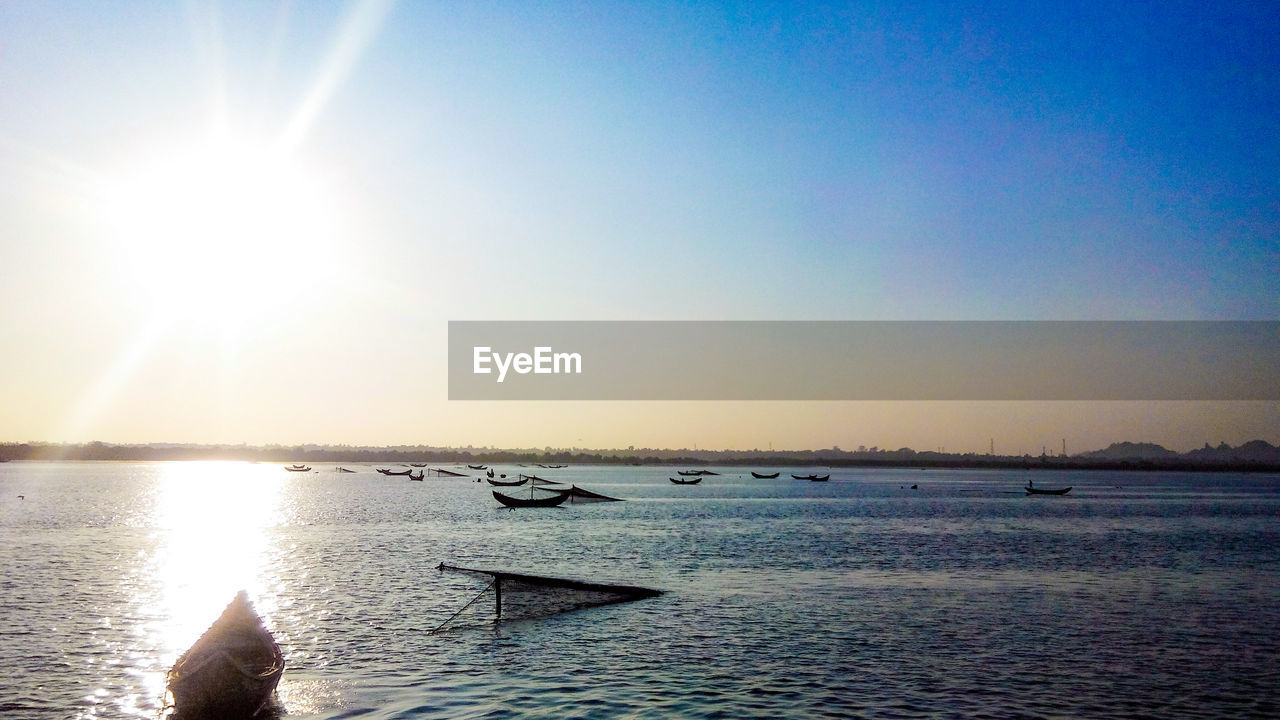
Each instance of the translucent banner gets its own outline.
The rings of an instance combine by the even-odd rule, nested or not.
[[[1280,321],[971,321],[949,322],[799,321],[454,321],[449,323],[449,399],[457,400],[1280,400]]]

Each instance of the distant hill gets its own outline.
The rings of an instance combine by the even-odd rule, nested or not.
[[[1105,449],[1090,452],[1080,453],[1077,457],[1083,458],[1113,460],[1157,460],[1178,458],[1179,454],[1160,445],[1151,443],[1114,442]]]
[[[1254,440],[1235,448],[1224,443],[1212,448],[1207,442],[1204,448],[1185,452],[1181,457],[1196,461],[1220,463],[1237,462],[1280,463],[1280,447],[1274,446],[1264,441]]]

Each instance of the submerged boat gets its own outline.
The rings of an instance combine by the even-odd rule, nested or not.
[[[760,473],[753,471],[751,473],[754,478],[761,479],[774,479],[779,478],[780,472],[775,472],[771,474]]]
[[[495,490],[491,491],[495,499],[504,505],[511,508],[528,507],[555,507],[565,502],[570,494],[570,490],[551,491],[555,494],[544,497],[538,497],[520,498],[506,495]]]
[[[820,481],[828,481],[830,476],[829,474],[820,476],[815,474],[805,475],[800,475],[792,474],[791,476],[795,479],[801,480]]]
[[[240,591],[213,624],[175,663],[167,673],[168,689],[172,696],[175,720],[242,718],[257,717],[273,705],[274,692],[284,670],[285,662],[279,647],[250,602],[246,592]]]
[[[678,479],[673,477],[669,477],[670,482],[675,484],[686,485],[697,484],[701,482],[702,478],[700,476],[685,480],[683,479]]]
[[[479,599],[491,594],[494,602],[493,622],[500,622],[504,619],[528,619],[599,606],[620,603],[661,596],[662,590],[630,585],[608,584],[512,572],[467,568],[441,563],[436,570],[471,574],[483,577],[488,581],[487,586],[460,610],[430,632],[434,634],[449,626]]]
[[[603,495],[579,487],[575,485],[571,485],[569,492],[569,504],[603,502],[615,502],[622,501],[622,499]]]

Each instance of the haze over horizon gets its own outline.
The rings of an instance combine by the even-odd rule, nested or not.
[[[138,4],[121,8],[24,2],[0,3],[0,303],[1,441],[416,444],[521,447],[904,447],[1021,454],[1056,448],[1097,449],[1125,439],[1180,450],[1259,439],[1280,445],[1280,403],[1261,402],[448,402],[445,331],[448,320],[1275,320],[1280,309],[1280,46],[1280,13],[1255,3],[1084,4],[1064,9],[1021,4],[799,7],[771,4],[413,4],[366,0],[344,4]]]

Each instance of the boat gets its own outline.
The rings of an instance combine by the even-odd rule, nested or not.
[[[511,508],[530,507],[555,507],[561,505],[569,498],[570,490],[553,491],[554,495],[538,498],[519,498],[507,495],[494,490],[492,493],[495,499],[504,505]]]
[[[427,463],[409,463],[410,466],[419,468],[423,468],[427,467]]]
[[[468,464],[467,467],[474,470],[480,470],[482,471],[488,469],[486,465],[472,465]]]
[[[253,607],[245,591],[240,591],[219,617],[175,663],[167,674],[168,690],[172,697],[175,720],[257,717],[272,706],[275,689],[284,671],[285,661],[281,650]]]
[[[1027,495],[1066,495],[1072,488],[1072,486],[1061,488],[1049,489],[1035,488],[1030,483],[1025,489]]]
[[[691,471],[678,471],[679,475],[688,477],[689,476],[695,476],[699,477],[703,475],[703,471],[699,470],[695,470]]]
[[[309,466],[299,464],[285,465],[285,469],[290,472],[310,472],[312,468]]]
[[[444,477],[468,477],[467,475],[440,468],[429,468],[427,472],[430,473],[434,473],[439,476]]]
[[[409,475],[413,472],[410,468],[402,471],[395,471],[384,468],[380,468],[376,470],[383,475],[392,476],[405,476]]]
[[[818,481],[820,482],[829,480],[829,474],[820,476],[815,474],[805,475],[799,475],[793,474],[791,475],[794,479],[803,480]]]
[[[334,472],[339,473],[353,473],[356,471],[348,469],[344,467],[336,467]]]
[[[673,477],[669,477],[670,482],[681,485],[688,485],[697,484],[701,482],[702,478],[700,476],[694,478],[685,480],[679,479]]]
[[[779,478],[780,472],[775,472],[771,474],[760,473],[753,471],[751,473],[754,478],[761,479],[774,479]]]
[[[518,486],[527,483],[529,479],[522,476],[520,479],[513,481],[496,480],[488,477],[486,480],[491,486]]]
[[[425,477],[425,471],[421,469],[415,477],[412,471],[408,474],[408,479],[412,481],[423,481]]]

